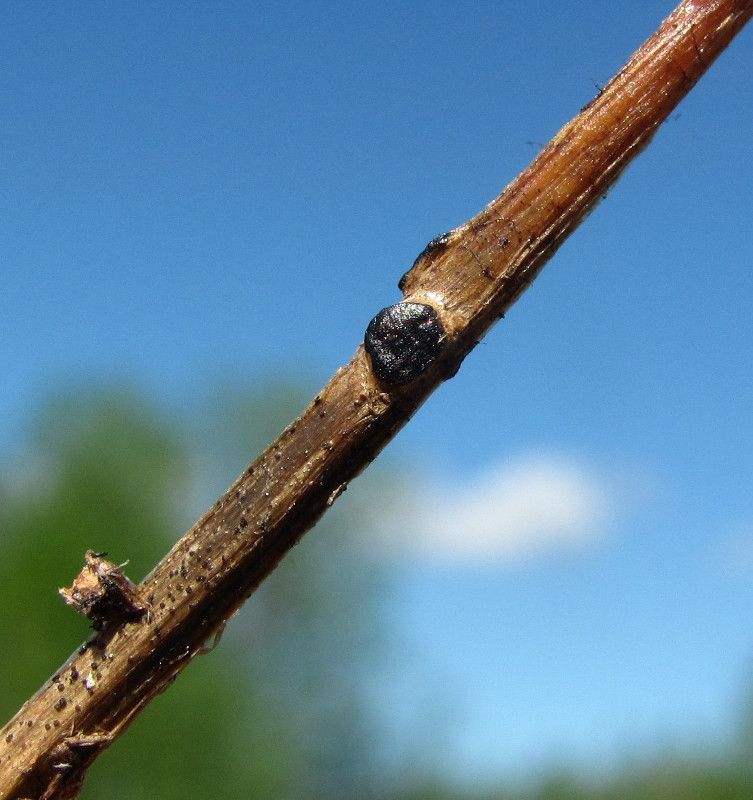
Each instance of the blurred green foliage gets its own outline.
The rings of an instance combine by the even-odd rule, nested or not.
[[[397,800],[739,800],[753,797],[753,713],[744,722],[736,751],[723,758],[666,763],[662,759],[598,782],[567,775],[542,780],[525,789],[502,786],[477,793],[410,770],[410,752],[400,764],[382,757],[387,742],[369,695],[370,680],[389,654],[388,639],[378,625],[382,579],[373,562],[366,562],[353,534],[369,488],[351,490],[287,558],[228,627],[219,648],[193,662],[170,690],[156,699],[119,741],[94,764],[80,797],[161,798],[253,797],[262,800],[325,798]],[[106,553],[115,562],[127,561],[126,574],[139,581],[192,522],[302,409],[309,394],[281,380],[258,392],[226,385],[209,404],[213,410],[176,419],[126,387],[71,392],[51,398],[31,420],[23,453],[0,472],[0,644],[6,657],[0,660],[0,712],[8,719],[88,635],[87,622],[64,604],[54,589],[68,584],[81,568],[86,548]]]
[[[363,707],[362,676],[374,657],[374,575],[357,555],[347,513],[333,513],[292,553],[228,627],[220,647],[197,660],[134,723],[122,739],[96,762],[85,784],[82,798],[205,798],[213,794],[267,798],[346,796],[372,779],[373,728]],[[279,384],[255,395],[228,388],[215,403],[216,415],[175,421],[128,388],[79,391],[52,398],[32,420],[24,455],[3,471],[0,494],[0,645],[8,656],[0,661],[0,710],[7,720],[88,635],[87,621],[64,605],[55,588],[68,585],[81,568],[86,548],[105,553],[139,581],[187,528],[185,508],[203,511],[193,496],[206,493],[208,506],[305,405],[305,395],[296,387]]]

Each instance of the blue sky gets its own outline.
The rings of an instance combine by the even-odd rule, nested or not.
[[[133,379],[180,412],[229,374],[253,380],[292,370],[318,386],[350,358],[374,312],[399,299],[396,282],[430,238],[464,222],[498,194],[547,140],[585,104],[672,9],[672,3],[645,0],[616,6],[609,3],[307,3],[4,4],[0,43],[5,124],[0,129],[0,304],[0,452],[10,458],[30,410],[48,387],[71,381]],[[752,448],[753,236],[750,220],[753,178],[753,31],[745,30],[712,68],[617,186],[561,250],[529,291],[397,438],[387,455],[414,473],[413,532],[396,539],[386,518],[378,551],[396,571],[393,617],[415,651],[415,667],[393,691],[398,703],[430,706],[441,693],[455,720],[442,760],[454,775],[528,774],[554,759],[596,769],[671,741],[718,741],[730,731],[753,678],[753,549]],[[468,509],[486,510],[471,526]]]

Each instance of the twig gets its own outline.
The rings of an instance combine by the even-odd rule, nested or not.
[[[41,798],[59,800],[76,796],[89,764],[120,734],[155,695],[165,690],[293,545],[404,424],[439,383],[455,374],[464,357],[532,282],[544,264],[588,213],[753,13],[753,0],[685,0],[588,106],[554,138],[527,169],[499,197],[466,224],[430,242],[400,283],[406,301],[376,316],[350,363],[338,372],[304,412],[157,565],[139,587],[132,587],[116,567],[89,553],[87,572],[66,594],[76,606],[94,615],[96,632],[0,732],[0,798]]]

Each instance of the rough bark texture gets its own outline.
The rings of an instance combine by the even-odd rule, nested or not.
[[[97,631],[0,732],[0,798],[68,798],[76,796],[87,768],[157,693],[162,693],[303,534],[374,457],[441,381],[454,375],[466,354],[524,291],[558,247],[601,198],[660,125],[753,13],[753,0],[698,0],[682,3],[601,93],[568,124],[506,190],[470,222],[432,241],[399,283],[406,301],[430,307],[429,331],[419,329],[413,310],[400,309],[388,319],[387,339],[372,344],[370,356],[361,345],[305,411],[173,548],[138,588],[138,598],[146,604],[146,613],[109,616],[97,605]],[[388,347],[377,379],[371,360],[377,345]],[[111,565],[94,571],[109,577]],[[118,593],[109,582],[98,589]]]

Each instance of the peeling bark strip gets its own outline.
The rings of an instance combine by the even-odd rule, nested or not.
[[[0,732],[0,800],[35,798],[58,800],[75,797],[87,768],[156,694],[164,690],[303,534],[409,418],[437,385],[456,371],[465,356],[529,285],[549,258],[598,201],[717,56],[753,14],[753,0],[685,0],[607,86],[497,199],[469,222],[431,242],[400,282],[405,301],[432,307],[444,332],[442,348],[404,384],[378,381],[362,345],[348,365],[340,369],[306,410],[174,547],[138,588],[138,595],[150,608],[137,619],[102,619],[101,629],[60,669]],[[108,567],[95,563],[92,568],[112,577]]]

